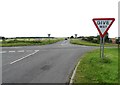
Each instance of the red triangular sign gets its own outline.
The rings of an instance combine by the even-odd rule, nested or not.
[[[102,38],[104,37],[111,26],[115,20],[115,18],[94,18],[93,21],[99,33]]]

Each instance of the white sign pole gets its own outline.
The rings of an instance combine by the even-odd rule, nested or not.
[[[102,57],[101,52],[102,40],[101,35],[100,37],[100,59]]]
[[[105,37],[103,37],[102,40],[102,58],[104,58],[104,47]]]

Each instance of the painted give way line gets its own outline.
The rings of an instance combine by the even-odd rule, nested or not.
[[[28,57],[32,55],[33,55],[39,51],[40,50],[34,50],[36,51],[32,53],[27,55],[28,56],[23,57],[12,62],[9,64],[14,64],[15,63]]]

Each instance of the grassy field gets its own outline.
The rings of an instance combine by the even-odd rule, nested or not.
[[[71,38],[70,43],[80,45],[93,46],[99,46],[101,44],[93,43],[89,42],[78,39],[72,39]],[[118,47],[117,46],[119,45],[110,43],[105,43],[105,46],[109,46],[107,47],[112,46]]]
[[[103,59],[101,59],[99,54],[99,52],[100,54],[99,49],[86,53],[82,58],[81,60],[80,58],[80,64],[78,65],[76,73],[74,79],[74,84],[72,85],[77,85],[79,83],[80,85],[84,85],[83,83],[87,83],[85,85],[87,85],[88,82],[88,85],[91,83],[101,83],[101,85],[116,85],[117,82],[118,84],[118,49],[116,48],[106,48],[105,51],[105,58]],[[80,84],[81,82],[82,84]]]
[[[2,43],[0,43],[0,46],[4,47],[17,46],[28,46],[32,45],[30,46],[35,45],[43,45],[55,43],[64,39],[49,39],[51,40],[47,39],[38,40],[32,39],[23,39],[25,40],[21,39],[17,39],[15,40],[10,40],[2,41]]]

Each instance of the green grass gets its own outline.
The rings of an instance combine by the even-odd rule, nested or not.
[[[116,48],[106,48],[105,51],[105,58],[103,59],[101,59],[99,54],[99,52],[100,54],[99,49],[86,53],[82,58],[79,65],[78,66],[74,79],[74,84],[83,83],[102,83],[104,85],[103,83],[107,83],[109,83],[109,84],[105,84],[107,85],[109,85],[111,82],[112,84],[114,83],[118,83],[118,49]]]
[[[77,39],[72,39],[71,38],[70,43],[80,45],[93,46],[99,46],[99,44],[89,42]]]
[[[22,40],[16,39],[18,40],[10,40],[2,41],[4,42],[0,43],[0,46],[4,47],[17,46],[26,46],[39,45],[43,45],[55,43],[62,40],[63,39],[52,39],[48,40],[50,39],[37,40],[32,39],[34,40]]]
[[[78,39],[72,39],[71,38],[70,43],[80,45],[93,46],[99,46],[100,44],[90,42]],[[117,47],[117,44],[107,43],[105,43],[105,46],[110,47],[108,46],[113,46]]]

